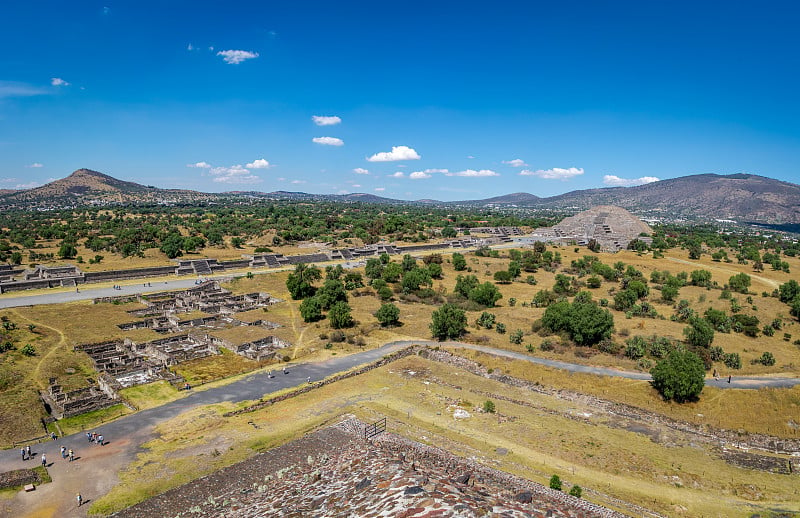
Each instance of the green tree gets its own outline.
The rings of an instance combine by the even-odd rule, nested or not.
[[[460,295],[465,298],[469,298],[470,291],[471,291],[480,284],[476,276],[472,275],[468,275],[464,276],[459,275],[456,279],[456,283],[454,288],[454,292]]]
[[[744,273],[740,273],[730,277],[729,282],[729,288],[734,291],[740,293],[747,294],[749,288],[751,284],[751,277]]]
[[[340,329],[350,327],[354,324],[351,314],[351,307],[347,302],[339,301],[334,304],[330,309],[328,313],[328,317],[331,327],[335,329]]]
[[[701,347],[706,348],[710,346],[714,338],[714,330],[711,324],[704,319],[695,317],[690,319],[689,323],[689,327],[685,328],[683,332],[686,337],[689,344],[695,347]]]
[[[58,257],[62,259],[68,259],[75,258],[77,254],[77,250],[74,244],[70,242],[64,241],[61,245],[58,251]]]
[[[441,232],[442,237],[447,238],[453,238],[457,237],[457,232],[453,227],[448,225],[443,228]]]
[[[322,319],[323,315],[322,311],[323,307],[321,300],[315,296],[308,297],[303,300],[300,305],[299,310],[302,317],[305,322],[314,322]]]
[[[766,366],[771,366],[775,365],[776,361],[774,355],[770,352],[766,350],[756,362]]]
[[[410,271],[416,268],[417,266],[416,260],[409,254],[405,254],[402,259],[402,262],[401,266],[403,271]]]
[[[379,308],[375,314],[375,317],[382,326],[387,327],[398,325],[400,312],[398,307],[390,303],[385,303]]]
[[[313,295],[316,290],[312,283],[320,279],[322,275],[320,270],[316,266],[303,263],[298,263],[295,267],[294,272],[289,275],[286,282],[287,288],[294,300],[303,299]]]
[[[452,258],[452,262],[453,266],[456,271],[462,271],[466,269],[467,263],[462,253],[453,253]]]
[[[704,386],[705,369],[703,361],[694,352],[677,349],[670,352],[666,358],[658,362],[650,372],[653,379],[652,384],[666,400],[674,400],[678,403],[697,399]]]
[[[443,271],[441,264],[437,263],[431,263],[427,265],[427,269],[429,273],[431,278],[436,279],[441,279]]]
[[[555,474],[553,474],[549,482],[549,486],[550,488],[555,490],[560,491],[562,490],[562,482],[559,476]]]
[[[20,351],[23,355],[28,356],[35,356],[36,352],[34,347],[30,344],[27,344],[21,348]]]
[[[573,485],[569,492],[570,495],[577,498],[581,498],[582,496],[582,488],[578,485]]]
[[[668,285],[664,285],[661,290],[661,298],[666,302],[673,302],[678,295],[679,291],[677,287]]]
[[[711,272],[706,270],[695,270],[690,273],[690,283],[695,286],[706,287],[710,285],[712,276]]]
[[[509,271],[501,270],[494,273],[494,278],[495,282],[502,284],[511,284],[513,277]]]
[[[348,296],[344,285],[340,280],[334,279],[328,279],[317,291],[315,297],[319,299],[323,309],[328,310],[336,303],[340,301],[348,302]]]
[[[781,302],[786,303],[790,303],[794,300],[800,296],[800,284],[795,280],[791,280],[786,283],[779,285],[779,298]]]
[[[383,280],[390,283],[394,283],[398,281],[403,272],[402,267],[397,263],[391,262],[393,263],[385,264],[382,275]]]
[[[490,400],[486,400],[483,405],[483,411],[486,413],[495,413],[495,406],[494,402]]]
[[[502,298],[502,295],[497,287],[488,281],[473,288],[469,293],[469,299],[478,304],[488,307],[493,307],[498,300]]]
[[[509,339],[510,343],[518,345],[522,343],[524,335],[523,331],[521,329],[517,329],[517,330],[509,335]]]
[[[430,287],[432,283],[430,274],[427,268],[414,267],[414,268],[403,273],[401,285],[405,293],[419,290],[422,285]]]
[[[382,262],[377,258],[368,258],[366,264],[365,269],[365,273],[368,278],[373,279],[377,279],[382,277],[384,267]]]
[[[459,337],[464,333],[467,323],[467,318],[465,312],[452,304],[446,303],[437,310],[432,313],[432,321],[430,325],[430,329],[434,337],[439,340],[455,339]]]

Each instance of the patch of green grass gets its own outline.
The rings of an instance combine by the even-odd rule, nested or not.
[[[120,391],[120,395],[133,405],[140,410],[156,407],[183,397],[186,393],[179,390],[167,381],[163,380],[152,383],[127,388]]]
[[[132,411],[122,404],[112,406],[76,416],[62,419],[56,422],[64,435],[69,435],[94,428],[125,415],[132,413]],[[48,430],[56,431],[53,422],[48,426]]]

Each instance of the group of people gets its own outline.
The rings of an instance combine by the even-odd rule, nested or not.
[[[61,453],[62,459],[66,459],[68,458],[70,462],[74,461],[74,452],[72,448],[68,449],[64,446],[61,446]]]
[[[94,432],[86,432],[86,437],[89,442],[101,445],[101,446],[105,444],[104,436]],[[60,448],[60,452],[62,459],[69,460],[69,462],[75,461],[75,453],[73,449],[62,445]],[[22,460],[25,461],[32,459],[34,454],[37,454],[31,450],[31,446],[28,445],[20,449]],[[45,453],[41,453],[41,464],[43,467],[47,467],[47,458]],[[79,508],[84,502],[81,494],[77,492],[76,499]],[[54,432],[48,435],[52,441],[56,441],[58,437]]]
[[[95,432],[86,432],[86,436],[88,441],[103,446],[104,444],[104,436],[100,435]]]

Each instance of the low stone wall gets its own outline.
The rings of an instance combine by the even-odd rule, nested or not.
[[[302,387],[280,395],[268,399],[241,409],[223,414],[225,418],[255,411],[276,403],[308,392],[314,389],[352,377],[357,376],[374,369],[393,362],[399,359],[415,354],[417,350],[416,346],[412,346],[390,354],[385,356],[377,361],[363,366],[357,369],[328,378],[324,380],[306,385]]]
[[[85,282],[100,282],[110,280],[114,280],[169,275],[174,275],[176,270],[176,266],[164,266],[160,267],[139,268],[126,270],[111,270],[99,272],[87,272],[84,274]]]
[[[16,470],[0,473],[0,489],[5,489],[23,486],[29,484],[41,484],[41,478],[37,472],[31,469],[18,469]]]

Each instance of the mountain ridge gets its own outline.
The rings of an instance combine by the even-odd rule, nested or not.
[[[97,205],[146,203],[183,204],[245,198],[267,200],[321,201],[386,204],[422,204],[446,206],[503,206],[566,210],[584,210],[597,205],[616,205],[635,212],[654,215],[665,214],[675,217],[685,216],[714,219],[731,219],[773,224],[800,223],[800,185],[753,174],[741,173],[726,175],[711,173],[684,176],[632,187],[611,187],[577,190],[549,197],[541,197],[531,193],[519,192],[483,199],[448,202],[427,199],[412,201],[387,198],[368,193],[332,194],[316,194],[288,191],[235,191],[211,193],[182,189],[164,189],[118,179],[104,173],[82,167],[66,177],[31,189],[0,193],[0,209],[34,209]]]

